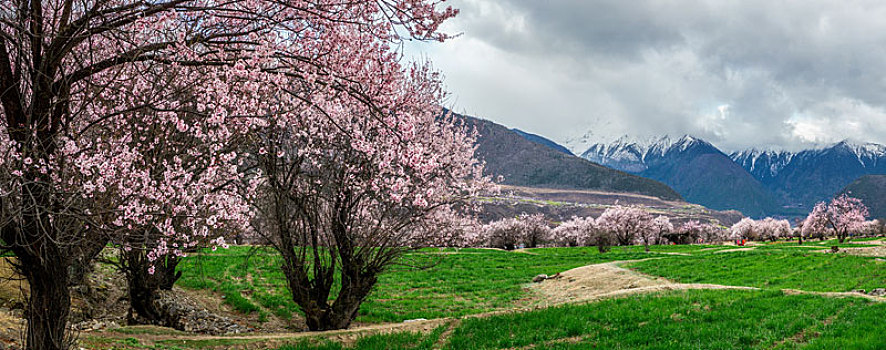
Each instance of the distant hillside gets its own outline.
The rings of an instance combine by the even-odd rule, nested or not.
[[[622,138],[611,144],[595,144],[581,155],[585,158],[621,170],[663,182],[679,192],[687,201],[700,204],[713,209],[723,210],[734,209],[751,216],[761,216],[777,207],[775,200],[762,184],[735,162],[708,142],[687,135],[677,139],[666,137],[640,142]]]
[[[569,155],[545,145],[528,140],[516,132],[492,122],[463,115],[467,125],[475,126],[480,135],[478,142],[477,156],[486,162],[486,174],[504,177],[504,184],[521,186],[597,190],[615,192],[624,192],[648,195],[670,200],[682,199],[678,193],[663,183],[611,169],[575,156]]]
[[[598,217],[608,208],[617,205],[630,205],[642,207],[648,212],[656,216],[661,215],[669,217],[673,222],[684,222],[690,220],[700,220],[704,222],[715,222],[728,227],[745,217],[739,211],[718,211],[682,201],[663,200],[656,197],[625,193],[614,193],[598,191],[536,188],[513,186],[502,186],[502,193],[493,199],[484,201],[480,219],[486,222],[514,216],[524,213],[528,214],[543,213],[550,221],[565,221],[574,216],[587,216]]]
[[[571,151],[565,147],[553,141],[539,135],[534,134],[525,132],[516,128],[511,130],[530,141],[541,144],[568,155],[574,155]]]
[[[886,218],[886,175],[867,175],[861,177],[845,187],[841,193],[846,193],[854,197],[861,199],[868,208],[870,213],[869,218]]]

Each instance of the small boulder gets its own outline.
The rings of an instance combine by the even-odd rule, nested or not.
[[[532,279],[532,282],[537,283],[539,283],[547,279],[548,279],[548,275],[544,274],[539,274]]]
[[[868,293],[868,294],[872,296],[882,297],[886,297],[886,288],[877,288],[872,290]]]

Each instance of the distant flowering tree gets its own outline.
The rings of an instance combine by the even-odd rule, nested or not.
[[[865,221],[859,231],[860,234],[867,236],[875,236],[881,234],[883,231],[883,224],[878,219],[874,219],[876,220]]]
[[[653,220],[651,224],[652,243],[657,245],[664,243],[664,236],[674,230],[674,225],[670,221],[668,217],[660,215]],[[649,242],[644,240],[644,244],[648,246]]]
[[[757,225],[756,221],[750,218],[746,217],[738,222],[731,226],[730,230],[731,238],[736,239],[742,239],[742,238],[751,240],[758,239],[759,235],[757,232]]]
[[[681,224],[672,232],[665,236],[668,240],[676,244],[690,244],[696,242],[702,234],[702,232],[705,228],[703,224],[696,220],[690,220]]]
[[[489,246],[509,250],[516,249],[519,244],[529,248],[535,247],[542,242],[547,241],[551,239],[551,230],[547,224],[546,220],[542,214],[526,215],[528,214],[522,214],[514,218],[506,218],[491,222],[485,226],[484,231]]]
[[[780,238],[789,237],[791,233],[791,226],[789,221],[785,220],[779,220],[768,217],[760,221],[757,221],[758,229],[760,233],[760,239],[765,240],[774,241]]]
[[[570,247],[591,245],[591,237],[595,235],[599,230],[596,221],[593,217],[573,217],[573,218],[560,224],[552,232],[552,239],[557,245]]]
[[[505,218],[499,220],[493,221],[483,226],[482,230],[486,246],[508,250],[516,249],[521,240],[523,227],[519,221],[515,218]]]
[[[483,226],[477,219],[477,218],[469,213],[461,213],[449,207],[442,207],[434,211],[417,225],[415,234],[426,238],[421,242],[421,246],[433,247],[474,247],[482,245],[480,232]]]
[[[597,220],[597,224],[601,229],[612,233],[618,245],[630,245],[639,237],[647,236],[652,230],[652,216],[647,212],[642,209],[637,207],[615,206],[605,210]]]
[[[843,243],[850,235],[864,227],[865,218],[868,214],[868,209],[859,199],[843,194],[834,199],[828,204],[821,202],[817,204],[804,222],[804,233],[817,234],[823,234],[826,232],[831,232],[836,235],[840,243]]]
[[[834,234],[833,228],[830,227],[826,218],[827,206],[824,202],[817,203],[812,211],[805,219],[802,224],[801,231],[801,236],[809,239],[814,238],[823,239]]]
[[[755,220],[748,218],[744,218],[730,228],[731,237],[735,239],[744,238],[752,240],[768,240],[773,241],[782,238],[790,237],[792,234],[792,229],[789,221],[785,220],[779,220],[768,217],[761,220]]]
[[[705,223],[701,225],[701,229],[699,233],[700,242],[711,243],[724,241],[729,239],[729,230],[723,227],[716,223]]]
[[[526,214],[519,215],[518,221],[522,227],[521,241],[526,248],[534,248],[551,239],[551,230],[543,214],[539,213],[530,215]]]

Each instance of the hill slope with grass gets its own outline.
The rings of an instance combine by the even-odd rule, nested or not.
[[[869,209],[869,218],[886,218],[886,175],[867,175],[859,178],[844,188],[841,192],[860,199]]]
[[[468,116],[458,116],[464,119],[467,125],[475,127],[479,134],[477,156],[486,163],[486,175],[503,176],[503,184],[522,186],[623,192],[647,195],[669,200],[682,199],[678,193],[663,183],[612,169],[563,152],[542,144],[528,140],[516,132],[496,123]]]

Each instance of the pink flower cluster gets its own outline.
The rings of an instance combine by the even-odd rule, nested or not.
[[[779,220],[769,217],[759,220],[754,220],[750,218],[744,218],[735,224],[730,229],[731,239],[744,239],[760,241],[774,241],[783,238],[788,238],[793,236],[793,230],[788,220]]]
[[[804,221],[801,231],[804,237],[816,238],[836,235],[841,242],[851,235],[864,229],[865,225],[865,219],[868,215],[868,210],[861,200],[843,194],[827,203],[821,202],[816,205]]]

